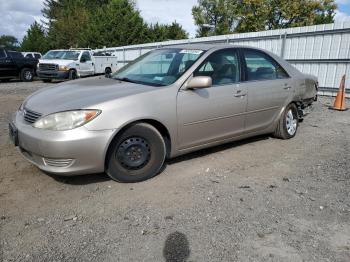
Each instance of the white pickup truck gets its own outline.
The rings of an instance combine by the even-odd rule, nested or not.
[[[100,74],[104,74],[108,75],[117,70],[117,57],[113,56],[108,56],[102,55],[94,56],[92,51],[89,49],[63,49],[61,50],[52,50],[47,52],[39,61],[36,72],[39,78],[40,78],[45,82],[49,82],[54,79],[68,79],[72,80],[80,77],[89,76]]]

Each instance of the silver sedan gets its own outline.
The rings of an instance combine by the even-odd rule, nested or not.
[[[9,126],[11,138],[25,158],[44,171],[61,175],[71,175],[106,172],[112,179],[122,182],[138,182],[152,177],[159,173],[166,159],[204,148],[257,135],[272,133],[276,138],[289,139],[296,135],[299,121],[303,116],[303,110],[315,100],[317,95],[317,79],[300,72],[285,61],[273,54],[263,50],[253,48],[228,45],[186,45],[162,48],[149,52],[130,63],[109,78],[82,79],[63,83],[54,87],[45,88],[29,96],[22,104]]]

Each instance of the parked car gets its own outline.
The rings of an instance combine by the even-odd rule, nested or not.
[[[303,74],[284,60],[271,53],[259,49],[226,45],[186,45],[162,48],[152,51],[133,61],[109,78],[82,79],[38,91],[24,101],[10,126],[10,132],[12,139],[26,158],[45,172],[67,175],[105,172],[114,180],[124,182],[137,182],[153,177],[160,171],[166,158],[171,158],[193,151],[253,136],[270,133],[280,139],[289,139],[295,136],[305,108],[312,104],[317,94],[317,81],[315,77]]]
[[[35,74],[36,66],[39,60],[31,58],[25,58],[20,52],[7,50],[3,49],[0,49],[0,81],[7,81],[11,79],[18,78],[23,81],[27,82],[32,81]]]
[[[116,71],[117,65],[117,57],[111,56],[93,56],[91,49],[71,49],[67,50],[52,50],[46,53],[39,61],[37,72],[38,76],[46,82],[49,82],[54,79],[66,79],[73,80],[80,77],[87,76],[91,76],[99,74],[103,74],[110,75],[111,73]]]
[[[40,59],[42,57],[41,53],[37,52],[22,52],[22,54],[24,57],[29,58]]]

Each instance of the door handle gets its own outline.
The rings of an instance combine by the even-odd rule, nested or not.
[[[288,83],[285,83],[283,88],[284,90],[288,90],[292,88],[291,87]]]

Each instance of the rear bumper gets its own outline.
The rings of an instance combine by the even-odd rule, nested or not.
[[[67,71],[54,71],[50,70],[44,71],[37,70],[36,72],[38,77],[44,79],[67,79],[69,76],[69,72]]]
[[[108,146],[113,136],[114,130],[91,131],[84,127],[80,127],[69,131],[53,131],[34,128],[23,120],[23,117],[19,111],[13,124],[17,127],[18,142],[18,146],[23,156],[29,161],[40,169],[47,172],[65,176],[82,174],[97,173],[104,172],[105,157]]]

